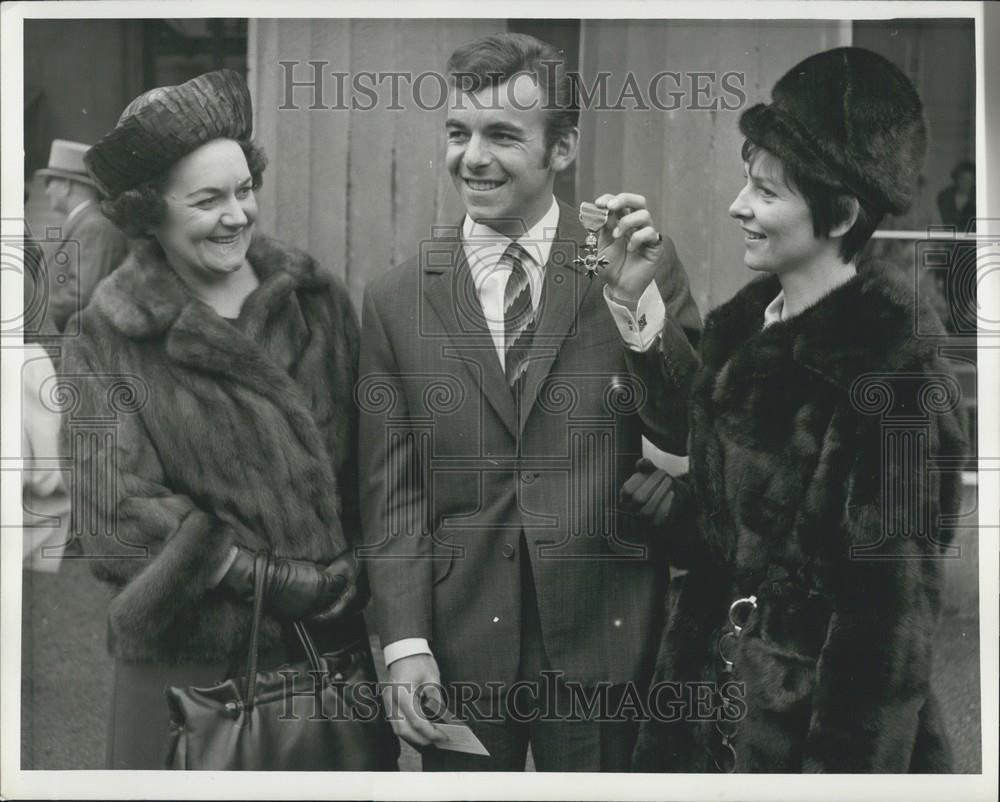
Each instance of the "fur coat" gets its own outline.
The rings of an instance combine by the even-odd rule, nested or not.
[[[871,264],[800,315],[763,328],[763,311],[781,289],[775,277],[757,279],[707,318],[699,365],[693,375],[689,408],[691,519],[671,521],[667,543],[672,562],[689,570],[672,598],[653,683],[734,683],[706,718],[688,707],[683,716],[655,716],[642,726],[633,764],[637,771],[715,771],[730,760],[714,717],[732,737],[736,772],[948,772],[949,748],[929,682],[942,582],[942,553],[949,539],[939,522],[958,508],[964,436],[957,406],[961,390],[936,352],[943,331],[933,312],[915,307],[913,287],[890,266]],[[730,603],[754,595],[758,606],[740,605],[734,616],[744,631],[723,643],[731,674],[719,654],[719,639],[730,630]],[[648,381],[678,380],[674,372],[640,358],[636,363]],[[929,461],[952,458],[955,465],[940,472]]]
[[[358,325],[344,286],[304,253],[257,234],[247,254],[261,284],[245,301],[238,320],[228,322],[194,297],[168,265],[158,244],[147,242],[101,285],[81,317],[83,335],[68,345],[63,364],[64,379],[76,398],[64,414],[64,453],[72,459],[74,525],[98,576],[116,588],[109,615],[109,643],[115,657],[129,661],[212,662],[228,660],[245,648],[251,609],[211,583],[234,542],[253,548],[269,547],[275,556],[329,562],[345,551],[356,536],[356,411],[353,400],[358,348]],[[265,614],[260,643],[262,651],[278,642],[281,625]]]

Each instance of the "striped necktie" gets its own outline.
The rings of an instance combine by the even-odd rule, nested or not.
[[[510,264],[511,272],[506,283],[504,297],[504,353],[505,373],[509,386],[517,399],[528,362],[528,352],[535,325],[535,311],[532,304],[531,287],[523,261],[530,258],[522,246],[514,241],[504,252],[501,261]]]

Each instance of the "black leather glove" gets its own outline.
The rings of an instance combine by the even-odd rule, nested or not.
[[[341,615],[359,596],[358,572],[352,553],[348,552],[325,567],[309,561],[272,558],[269,563],[265,586],[265,606],[268,611],[283,618],[327,621]],[[237,546],[237,555],[221,584],[246,601],[252,602],[254,590],[253,574],[254,566],[254,552]]]
[[[620,492],[620,503],[623,510],[640,518],[647,524],[657,529],[663,528],[669,519],[675,500],[675,480],[665,471],[656,467],[652,462],[645,458],[640,458],[636,464],[636,472],[625,482]]]

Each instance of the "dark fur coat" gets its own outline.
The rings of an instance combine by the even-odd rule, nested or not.
[[[244,648],[251,609],[210,583],[233,543],[270,548],[275,556],[329,562],[346,550],[356,535],[356,411],[353,400],[358,348],[358,325],[344,286],[306,254],[258,234],[247,253],[261,285],[246,299],[238,321],[226,321],[194,296],[167,265],[157,243],[146,243],[100,286],[81,319],[83,336],[68,345],[63,364],[65,380],[76,388],[76,400],[64,416],[64,447],[73,460],[71,481],[76,530],[87,532],[83,544],[98,576],[117,588],[109,612],[109,642],[116,657],[131,661],[212,662],[227,660]],[[281,628],[277,622],[265,616],[260,648],[276,643]]]
[[[736,682],[737,706],[715,707],[713,717],[733,719],[736,772],[948,772],[949,747],[929,681],[942,582],[942,554],[950,537],[940,529],[941,516],[956,512],[960,490],[960,470],[935,471],[925,460],[962,457],[965,449],[956,382],[936,353],[941,327],[928,309],[916,310],[913,287],[890,266],[866,265],[858,275],[797,316],[763,329],[763,311],[781,289],[774,276],[755,280],[709,317],[691,390],[689,483],[695,519],[671,522],[668,543],[673,563],[689,569],[674,597],[659,652],[654,682]],[[690,707],[681,720],[644,723],[633,761],[638,771],[715,771],[727,758],[715,722],[699,721]],[[752,595],[758,600],[741,636],[724,644],[735,673],[727,673],[718,652],[733,600]]]

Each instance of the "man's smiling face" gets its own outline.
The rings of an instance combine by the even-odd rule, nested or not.
[[[510,82],[471,93],[462,93],[452,87],[446,124],[447,140],[446,164],[468,214],[474,219],[512,236],[522,233],[539,221],[551,205],[554,178],[561,161],[548,160],[545,139],[546,114],[542,93],[531,75],[519,74]]]

